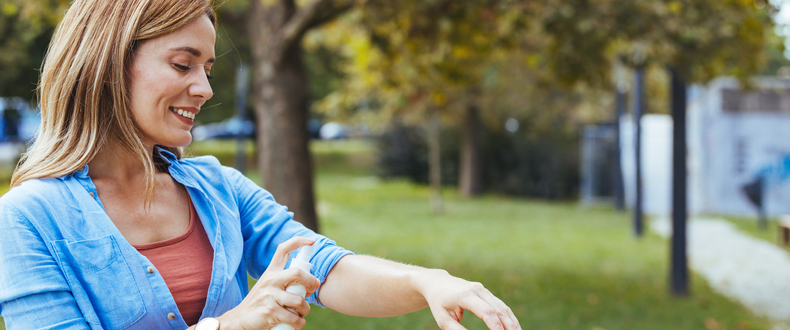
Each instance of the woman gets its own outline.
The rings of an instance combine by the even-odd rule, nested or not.
[[[403,314],[429,306],[441,329],[463,329],[459,322],[464,309],[479,315],[491,329],[521,329],[509,308],[479,284],[452,277],[444,271],[419,268],[367,256],[357,256],[300,225],[272,196],[235,170],[221,166],[214,157],[181,158],[180,148],[192,142],[190,130],[203,104],[213,95],[208,80],[214,59],[215,15],[207,0],[75,0],[58,27],[43,66],[39,91],[42,114],[41,132],[12,177],[12,189],[0,199],[0,308],[8,329],[165,329],[183,329],[198,323],[198,329],[269,329],[280,322],[302,329],[311,302],[353,315],[375,317]],[[311,272],[284,268],[290,252],[312,244]],[[285,291],[290,284],[302,284],[308,291],[308,299]],[[252,289],[247,288],[247,275],[260,279]]]

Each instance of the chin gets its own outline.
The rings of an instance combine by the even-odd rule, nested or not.
[[[181,147],[185,147],[189,145],[192,141],[192,139],[191,134],[188,134],[188,136],[181,138],[164,142],[163,140],[163,143],[157,143],[160,145],[173,148]]]
[[[185,147],[189,145],[192,141],[192,139],[190,139],[182,143],[178,143],[172,147]]]

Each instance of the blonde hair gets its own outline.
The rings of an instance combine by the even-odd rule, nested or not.
[[[124,78],[137,46],[140,42],[170,33],[206,14],[216,27],[216,19],[210,0],[75,0],[56,29],[45,58],[38,88],[42,120],[39,132],[28,152],[24,154],[12,177],[11,186],[16,186],[29,179],[61,176],[80,170],[92,160],[109,139],[113,139],[122,147],[137,157],[144,166],[146,173],[146,201],[153,199],[156,170],[155,157],[145,147],[131,114],[128,89]],[[181,158],[181,148],[165,148]]]

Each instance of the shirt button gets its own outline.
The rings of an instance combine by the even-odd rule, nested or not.
[[[152,274],[154,271],[154,267],[152,266],[148,266],[147,268],[147,272],[150,274]]]
[[[172,313],[168,313],[167,316],[169,320],[174,320],[176,316],[175,315],[175,314],[171,312]]]
[[[90,198],[95,198],[95,194],[92,192],[91,192],[88,194],[92,197]]]

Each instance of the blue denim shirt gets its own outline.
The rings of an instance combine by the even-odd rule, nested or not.
[[[0,199],[0,311],[9,330],[18,329],[183,329],[187,327],[164,281],[150,261],[127,242],[106,214],[85,166],[83,170],[63,177],[29,180],[12,189]],[[278,245],[293,236],[304,236],[316,239],[311,260],[311,273],[323,283],[330,270],[339,259],[351,252],[336,246],[334,242],[311,231],[292,219],[293,215],[283,206],[276,203],[270,194],[232,168],[224,167],[212,156],[178,160],[172,153],[159,149],[160,155],[170,163],[169,172],[174,179],[186,187],[207,233],[214,250],[212,276],[202,317],[221,315],[239,304],[248,292],[247,274],[256,279],[265,271]],[[307,299],[317,305],[317,292]]]

